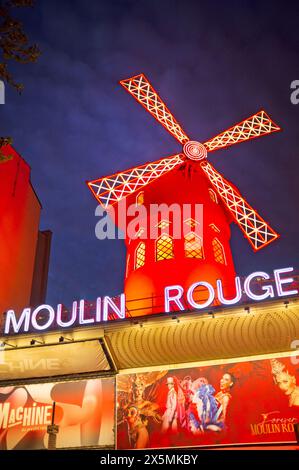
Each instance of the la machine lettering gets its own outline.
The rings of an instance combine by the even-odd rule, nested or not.
[[[252,273],[242,280],[239,276],[235,277],[235,288],[236,294],[234,298],[228,299],[224,297],[222,281],[218,279],[215,287],[204,281],[200,281],[193,284],[185,291],[183,287],[179,285],[166,286],[164,290],[164,312],[169,313],[174,309],[182,311],[186,309],[182,302],[182,298],[187,298],[189,306],[195,310],[203,310],[210,306],[217,298],[217,304],[226,306],[238,304],[241,300],[244,293],[249,300],[260,301],[270,298],[297,295],[299,290],[294,289],[294,279],[287,276],[295,270],[291,267],[274,270],[272,276],[262,270]],[[4,335],[23,333],[30,331],[44,331],[56,325],[60,328],[69,328],[76,324],[85,325],[109,321],[109,314],[113,313],[114,319],[126,319],[126,304],[125,293],[115,298],[107,297],[97,298],[92,316],[86,314],[86,300],[74,301],[67,319],[63,318],[62,311],[62,305],[58,304],[56,310],[49,305],[41,305],[34,309],[26,308],[17,316],[14,310],[7,310],[4,331]],[[194,291],[199,287],[206,289],[207,293],[207,300],[203,302],[194,301]],[[258,281],[262,281],[257,293],[254,286]]]
[[[13,408],[10,403],[0,403],[0,429],[5,429],[20,425],[20,426],[24,427],[45,426],[51,424],[52,410],[52,405],[37,405],[37,403],[33,403],[31,407],[21,407]]]

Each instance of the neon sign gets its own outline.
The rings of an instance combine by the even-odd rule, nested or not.
[[[241,280],[238,275],[235,279],[235,286],[236,294],[233,299],[226,299],[223,294],[222,281],[217,279],[216,291],[213,286],[207,282],[202,281],[192,284],[187,291],[186,295],[188,303],[192,308],[201,310],[207,308],[212,305],[216,297],[221,305],[236,305],[241,299],[244,291],[248,299],[256,301],[261,301],[266,299],[275,297],[274,287],[271,284],[259,286],[263,293],[258,293],[253,292],[252,287],[253,281],[259,279],[266,280],[270,280],[269,274],[262,271],[257,271],[247,276],[244,281],[242,290]],[[178,285],[174,285],[165,288],[164,294],[165,312],[169,313],[174,305],[180,311],[186,310],[181,300],[185,293],[183,287]],[[291,273],[294,269],[291,267],[274,270],[275,286],[278,298],[298,294],[298,289],[286,290],[285,285],[295,282],[292,277],[284,278],[280,277],[284,274]],[[200,303],[194,299],[194,294],[195,288],[204,287],[207,291],[207,300]]]
[[[269,298],[290,296],[298,294],[298,290],[291,288],[290,284],[294,283],[294,279],[290,277],[284,277],[295,270],[291,267],[274,270],[274,284],[270,282],[270,275],[262,270],[250,274],[241,282],[239,275],[235,279],[235,297],[231,299],[224,298],[222,281],[218,279],[216,288],[206,281],[200,281],[192,284],[185,293],[183,286],[177,285],[167,286],[164,290],[164,312],[169,313],[174,310],[179,311],[186,310],[183,299],[187,299],[188,307],[197,310],[203,310],[210,307],[216,299],[218,304],[226,306],[238,304],[245,293],[248,300],[261,301]],[[126,319],[126,303],[125,294],[121,294],[118,298],[118,302],[107,296],[103,298],[97,298],[92,316],[86,316],[86,302],[82,300],[73,302],[72,308],[67,319],[62,318],[62,305],[58,304],[56,311],[49,305],[41,305],[34,309],[28,308],[23,309],[22,313],[17,317],[14,310],[7,310],[4,328],[4,335],[24,333],[31,331],[44,332],[55,325],[60,329],[68,328],[78,325],[90,325],[108,321],[111,311],[117,319]],[[194,291],[200,287],[206,289],[207,298],[200,302],[194,298]],[[258,283],[260,292],[254,292],[253,287],[256,282],[261,280],[266,282]]]
[[[107,296],[97,298],[94,315],[91,317],[86,317],[86,304],[85,300],[81,299],[78,306],[78,301],[74,301],[72,307],[70,314],[70,318],[66,320],[62,318],[62,304],[58,304],[56,311],[49,305],[43,304],[34,309],[29,308],[25,308],[18,318],[13,310],[7,310],[4,331],[4,335],[11,334],[25,333],[33,330],[37,332],[42,332],[47,330],[56,324],[58,329],[69,328],[75,325],[85,325],[106,322],[111,311],[120,319],[124,319],[126,310],[125,305],[125,295],[122,294],[118,297],[119,301],[119,305],[111,298]],[[42,322],[40,321],[42,316]],[[46,316],[46,322],[44,319]]]

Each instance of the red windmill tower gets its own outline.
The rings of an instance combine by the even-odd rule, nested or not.
[[[144,75],[142,74],[120,82],[123,87],[158,121],[182,144],[182,152],[168,157],[89,182],[88,186],[99,203],[106,208],[119,204],[125,197],[128,204],[141,205],[147,209],[153,204],[175,204],[179,206],[201,204],[203,208],[201,220],[197,220],[193,213],[180,222],[183,227],[183,236],[177,239],[172,232],[176,219],[176,214],[164,216],[163,211],[158,222],[156,237],[149,237],[147,229],[153,224],[146,215],[141,221],[135,238],[126,237],[127,254],[125,284],[127,305],[132,315],[138,315],[163,310],[162,298],[165,286],[178,285],[189,287],[191,283],[204,280],[215,286],[217,279],[221,279],[224,293],[228,297],[233,296],[235,291],[234,285],[235,271],[230,246],[230,222],[236,222],[255,251],[259,250],[275,240],[279,236],[269,225],[248,203],[242,196],[237,188],[224,178],[207,160],[207,153],[281,130],[263,110],[203,143],[191,141]],[[197,292],[198,299],[204,299],[206,292]],[[114,220],[122,229],[126,229],[118,219]]]

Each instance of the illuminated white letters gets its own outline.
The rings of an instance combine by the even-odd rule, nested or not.
[[[179,285],[174,285],[165,288],[164,293],[165,312],[168,313],[171,311],[170,308],[170,303],[173,302],[178,306],[181,311],[183,311],[184,307],[180,300],[184,292],[183,287]],[[172,295],[170,295],[171,290],[172,291],[176,291],[176,293]]]
[[[63,328],[72,326],[75,323],[77,315],[77,302],[73,302],[71,318],[67,321],[62,321],[62,304],[58,304],[57,309],[57,324],[61,327]]]
[[[223,293],[222,282],[221,280],[217,280],[217,296],[221,304],[226,305],[232,305],[237,303],[241,300],[242,296],[242,292],[240,278],[236,276],[235,281],[236,294],[235,298],[229,300],[224,298]]]
[[[101,321],[101,307],[102,301],[101,303],[101,298],[99,298],[101,297],[97,298],[96,303],[96,321],[99,322]]]
[[[54,310],[51,306],[47,305],[44,304],[36,308],[32,313],[31,319],[31,323],[34,329],[39,330],[45,330],[51,326],[55,318],[55,314]],[[38,314],[43,310],[47,310],[49,314],[49,316],[48,321],[44,324],[42,325],[38,324],[37,319]]]
[[[279,275],[286,273],[293,272],[293,267],[288,267],[290,268],[286,268],[274,270],[274,275],[278,294],[280,297],[285,296],[294,295],[298,294],[298,290],[297,289],[286,291],[283,290],[282,285],[292,283],[294,282],[294,279],[290,277],[290,278],[281,279]]]
[[[31,309],[29,308],[25,308],[19,318],[17,322],[16,317],[14,310],[8,310],[6,316],[5,327],[4,332],[5,334],[9,334],[10,330],[10,324],[12,324],[13,331],[14,333],[18,333],[19,332],[24,322],[23,331],[26,332],[29,330]]]
[[[274,291],[272,286],[270,285],[267,286],[259,285],[260,289],[266,293],[263,294],[256,294],[252,292],[251,287],[251,283],[254,278],[260,278],[268,280],[270,277],[267,273],[260,271],[253,273],[246,278],[244,284],[244,289],[246,294],[249,298],[257,301],[266,299],[266,298],[270,297],[274,297]]]
[[[85,302],[84,300],[80,300],[79,307],[79,324],[81,325],[85,324],[89,324],[94,323],[94,318],[85,318]]]
[[[293,277],[281,277],[295,270],[291,267],[274,270],[274,282],[268,273],[261,271],[254,272],[245,278],[243,286],[240,277],[235,277],[235,297],[231,299],[225,298],[221,279],[216,281],[216,288],[209,283],[204,281],[194,282],[185,293],[182,285],[175,285],[164,287],[164,312],[169,313],[173,311],[184,311],[190,307],[201,311],[212,305],[217,294],[217,305],[235,305],[246,297],[257,302],[275,296],[274,286],[278,297],[298,295],[298,289],[294,288],[295,284]],[[97,298],[95,304],[95,311],[91,312],[90,308],[92,305],[82,300],[73,302],[71,314],[63,318],[62,304],[58,304],[56,312],[51,306],[44,304],[34,309],[24,308],[19,317],[14,310],[7,310],[4,328],[4,335],[23,333],[34,330],[38,331],[46,330],[52,326],[57,326],[61,328],[68,328],[75,324],[83,325],[104,322],[108,321],[110,312],[114,315],[109,318],[126,319],[126,303],[125,294],[121,294],[117,299],[106,296]],[[202,286],[207,292],[207,299],[196,298],[195,290]],[[41,313],[44,309],[46,315]]]
[[[103,320],[106,321],[108,320],[109,308],[110,307],[111,308],[113,312],[117,314],[118,318],[123,319],[125,318],[125,295],[121,293],[120,300],[120,309],[111,298],[107,296],[104,297],[103,302]]]
[[[187,294],[187,298],[190,305],[195,308],[198,309],[203,309],[211,305],[214,300],[215,296],[215,292],[213,288],[210,283],[204,282],[199,282],[192,284],[188,290]],[[200,286],[206,287],[209,293],[209,296],[206,302],[199,304],[198,303],[194,301],[193,294],[194,290]]]

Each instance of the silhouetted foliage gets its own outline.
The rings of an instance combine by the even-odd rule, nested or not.
[[[38,58],[40,54],[40,49],[36,44],[30,45],[29,40],[23,29],[23,24],[13,16],[17,8],[28,7],[34,7],[34,0],[11,0],[9,1],[2,1],[0,4],[0,53],[3,57],[0,57],[0,78],[18,90],[19,94],[23,89],[23,84],[15,82],[14,78],[8,68],[8,62],[11,60],[21,63],[35,62]]]

